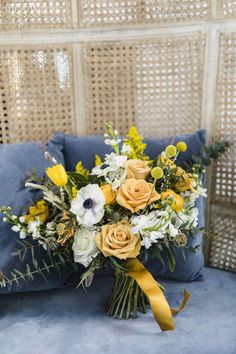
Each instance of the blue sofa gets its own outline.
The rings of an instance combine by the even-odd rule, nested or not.
[[[133,319],[120,321],[106,316],[106,307],[113,281],[112,277],[105,275],[96,279],[93,285],[85,294],[83,289],[68,288],[34,293],[1,295],[0,350],[2,354],[84,354],[107,353],[141,354],[145,352],[151,354],[163,353],[168,354],[236,354],[236,274],[209,268],[204,268],[205,280],[201,282],[183,283],[171,280],[160,280],[167,288],[167,298],[172,306],[176,306],[180,301],[184,287],[190,291],[192,296],[188,305],[184,311],[175,317],[176,330],[162,333],[154,320],[150,309],[146,315],[140,314],[138,319]],[[103,286],[103,292],[99,291]]]

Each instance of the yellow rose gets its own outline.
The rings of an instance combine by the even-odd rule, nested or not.
[[[43,200],[41,200],[37,202],[36,205],[29,208],[29,212],[28,213],[25,217],[25,221],[27,224],[32,221],[34,221],[38,219],[42,224],[45,223],[48,217],[49,211],[48,207],[45,201]]]
[[[176,172],[176,176],[177,176],[182,178],[182,181],[177,182],[174,187],[178,190],[176,191],[183,192],[189,190],[195,191],[193,187],[194,178],[193,178],[191,174],[189,174],[184,170],[182,168],[178,167]]]
[[[57,165],[51,167],[46,170],[46,173],[53,183],[59,187],[65,186],[67,184],[68,180],[68,176],[64,168],[61,164],[57,164]]]
[[[177,212],[181,211],[184,207],[184,200],[182,196],[180,195],[179,195],[172,190],[170,189],[167,190],[161,194],[162,199],[163,201],[169,198],[171,199],[171,203],[170,205],[173,210]]]
[[[124,207],[128,209],[133,213],[145,208],[145,206],[155,201],[159,200],[161,196],[153,189],[153,184],[149,183],[142,179],[127,179],[123,185],[119,188],[117,196],[117,203]]]
[[[102,191],[105,197],[105,203],[106,205],[114,203],[116,200],[116,194],[112,189],[111,185],[107,184],[106,185],[100,186],[100,188]]]
[[[145,179],[148,175],[150,173],[151,169],[148,165],[148,163],[149,162],[136,159],[131,159],[127,161],[127,166],[128,178],[143,179]]]
[[[114,224],[108,225],[104,225],[100,233],[96,236],[95,241],[97,246],[101,251],[105,257],[114,256],[120,259],[134,258],[138,256],[140,252],[141,247],[140,236],[139,234],[134,234],[131,229],[131,225],[126,221],[122,221]]]

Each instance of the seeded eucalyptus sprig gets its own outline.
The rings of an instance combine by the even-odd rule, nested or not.
[[[185,169],[192,173],[202,174],[205,168],[209,166],[213,161],[213,160],[217,160],[220,156],[226,152],[230,146],[229,142],[225,140],[223,140],[214,143],[208,147],[204,147],[199,155],[194,155],[192,156],[190,161],[183,163]]]

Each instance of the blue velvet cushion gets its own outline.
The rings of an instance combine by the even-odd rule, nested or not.
[[[43,147],[36,143],[30,143],[0,145],[0,206],[11,206],[14,213],[18,215],[30,205],[32,201],[39,198],[39,193],[25,187],[26,173],[35,170],[38,176],[42,177],[46,168],[50,164],[45,160]],[[28,263],[33,271],[32,258],[29,251],[23,264],[20,260],[18,256],[12,256],[12,253],[17,249],[21,248],[17,241],[19,238],[19,234],[12,231],[10,224],[2,222],[2,214],[0,220],[0,270],[11,278],[10,272],[16,268],[23,272],[25,269],[25,263]],[[39,290],[60,287],[64,285],[65,280],[68,276],[68,271],[64,271],[61,278],[57,272],[52,272],[48,278],[47,284],[40,276],[35,276],[35,281],[25,284],[24,280],[19,282],[19,286],[13,285],[10,291],[20,291]],[[46,148],[59,162],[64,164],[63,149],[63,136],[57,135],[47,144]],[[35,251],[35,255],[38,260],[42,257],[46,258],[46,253],[41,247],[37,247]],[[4,293],[10,290],[6,287],[0,290],[0,293]]]
[[[79,136],[66,135],[62,133],[56,133],[55,136],[64,137],[64,155],[66,167],[69,170],[74,170],[76,165],[78,161],[83,161],[84,167],[91,170],[94,166],[94,158],[96,154],[104,158],[105,154],[113,152],[110,146],[104,144],[104,136],[85,136],[77,137]],[[202,148],[205,144],[205,130],[200,130],[191,134],[185,134],[179,135],[175,138],[175,142],[181,141],[185,141],[188,145],[188,149],[185,153],[181,153],[178,158],[177,163],[178,165],[182,165],[183,161],[189,160],[191,156],[199,153]],[[151,159],[156,157],[160,153],[162,152],[165,147],[171,143],[173,138],[169,137],[170,138],[160,138],[156,139],[152,138],[147,138],[143,140],[147,145],[145,152]]]
[[[157,260],[150,261],[147,266],[152,271],[154,275],[168,277],[184,281],[202,280],[202,268],[204,263],[203,250],[203,234],[200,232],[193,237],[189,239],[188,246],[193,246],[200,245],[200,251],[196,254],[186,251],[186,262],[184,259],[180,249],[175,248],[176,267],[173,273],[169,270],[165,256],[164,254],[165,263],[165,267]],[[64,137],[64,153],[66,168],[69,170],[74,170],[78,161],[82,161],[84,165],[87,169],[92,169],[94,166],[94,156],[97,154],[104,158],[105,154],[112,152],[111,147],[105,145],[103,136],[95,136],[79,137],[58,133],[57,135]],[[191,159],[191,155],[198,155],[205,144],[205,130],[200,130],[191,134],[186,134],[180,135],[175,138],[175,142],[180,141],[184,141],[188,144],[188,149],[185,153],[181,153],[177,161],[177,165],[182,165],[183,162]],[[172,142],[172,137],[155,139],[148,138],[144,140],[147,145],[145,153],[152,159],[162,152],[164,148]],[[197,205],[199,209],[199,226],[203,227],[205,222],[204,215],[204,203],[203,198],[199,198]]]

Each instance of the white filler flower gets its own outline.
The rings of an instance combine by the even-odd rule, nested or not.
[[[105,197],[100,187],[96,184],[90,184],[85,187],[81,188],[77,194],[76,198],[74,198],[72,202],[70,211],[75,214],[79,223],[86,226],[90,227],[95,224],[99,222],[103,217],[104,213]]]
[[[104,177],[107,184],[111,184],[112,185],[112,189],[115,190],[119,188],[126,178],[127,176],[126,161],[127,163],[127,156],[122,156],[114,154],[116,153],[113,153],[105,155],[105,160],[103,164],[98,166],[94,167],[92,171],[92,175],[96,175],[99,177]]]
[[[74,253],[74,261],[83,265],[86,267],[90,264],[92,260],[96,257],[99,252],[99,250],[96,245],[95,240],[96,232],[90,230],[83,227],[76,232],[74,236],[74,240],[72,248]]]

